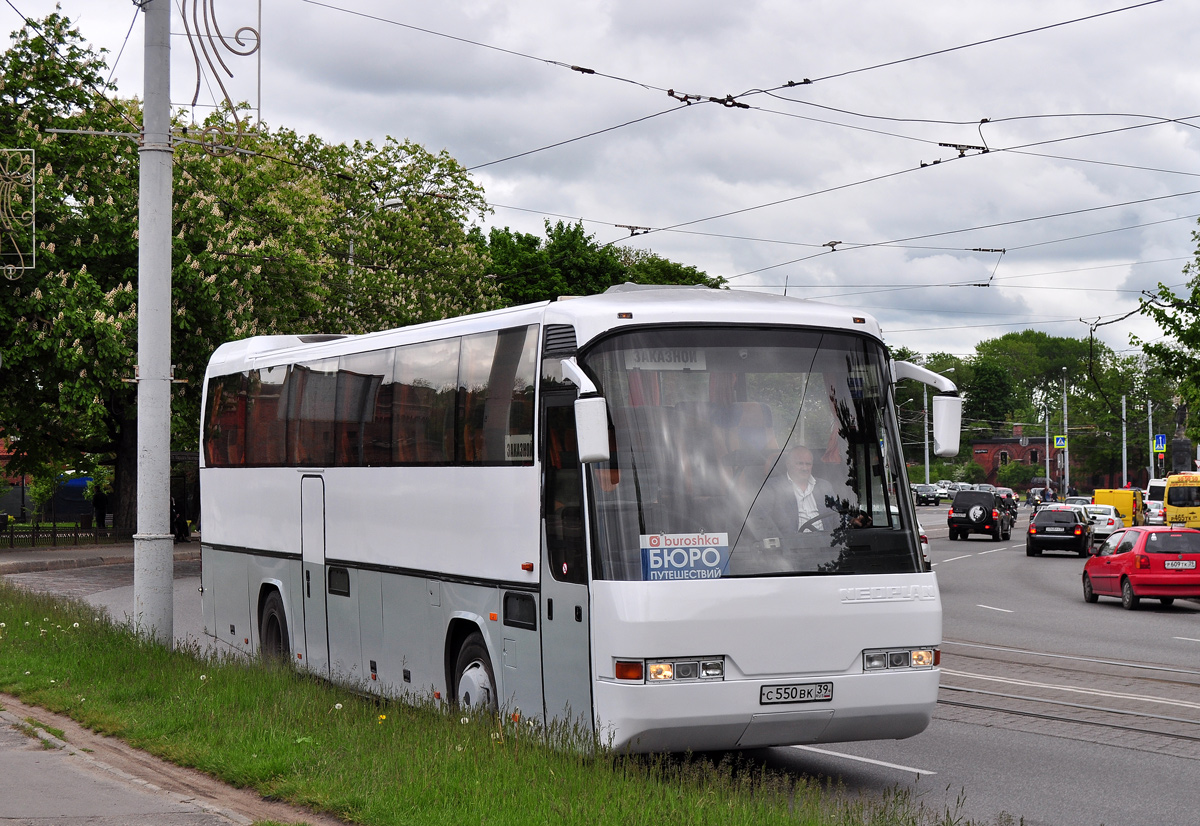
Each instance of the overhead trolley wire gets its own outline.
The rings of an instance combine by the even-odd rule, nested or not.
[[[807,78],[800,82],[791,82],[769,89],[753,90],[736,97],[740,97],[753,93],[765,93],[796,86],[807,85],[911,62],[1022,36],[1041,32],[1155,4],[1163,0],[1148,0],[1135,4],[1068,20],[946,48],[850,70],[831,74],[811,79]]]
[[[319,0],[302,0],[307,4],[366,19],[544,64],[566,69],[584,75],[592,75],[636,86],[651,91],[662,92],[686,105],[703,102],[718,103],[730,108],[756,108],[743,103],[738,99],[754,94],[770,94],[781,89],[823,81],[917,60],[1061,27],[1157,3],[1163,0],[1152,0],[1121,8],[1021,31],[821,77],[814,80],[805,79],[802,83],[789,82],[773,88],[749,90],[738,95],[710,95],[679,92],[675,89],[562,61],[539,56],[373,14],[357,11]],[[569,140],[557,142],[470,167],[467,170],[478,169],[551,149],[575,141],[623,128],[666,113],[672,109],[602,129]],[[780,112],[776,114],[795,116],[791,113]]]

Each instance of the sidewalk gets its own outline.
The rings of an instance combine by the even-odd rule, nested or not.
[[[8,574],[81,568],[128,563],[134,562],[134,546],[132,542],[111,544],[84,544],[76,546],[68,546],[25,548],[0,548],[0,576]],[[200,560],[199,534],[187,542],[174,545],[174,558],[176,562]]]

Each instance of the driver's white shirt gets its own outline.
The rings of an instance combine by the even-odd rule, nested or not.
[[[789,473],[789,477],[796,500],[798,513],[797,530],[801,528],[805,523],[819,514],[819,510],[814,496],[815,488],[815,480],[810,473],[804,486],[793,480]]]

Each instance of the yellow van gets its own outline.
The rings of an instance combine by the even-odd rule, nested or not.
[[[1200,528],[1200,473],[1184,473],[1167,476],[1164,498],[1165,516],[1164,523],[1174,527],[1187,527]]]
[[[1126,526],[1137,526],[1144,525],[1146,513],[1143,498],[1143,492],[1139,489],[1122,488],[1124,489],[1095,489],[1092,499],[1093,504],[1111,505],[1116,508],[1120,517]]]

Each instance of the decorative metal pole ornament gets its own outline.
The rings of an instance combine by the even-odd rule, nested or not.
[[[239,116],[237,104],[230,95],[225,80],[235,77],[224,56],[243,57],[258,55],[258,79],[253,112],[260,113],[261,99],[261,0],[257,4],[257,19],[254,26],[242,25],[236,28],[231,36],[227,36],[220,27],[215,8],[215,0],[181,0],[180,9],[187,40],[195,62],[196,78],[191,105],[194,109],[198,104],[203,76],[211,76],[221,91],[224,105],[228,108],[235,123],[235,130],[232,134],[222,126],[207,126],[201,131],[208,136],[201,144],[211,155],[229,154],[234,151],[236,142],[245,132],[243,121]],[[237,4],[237,8],[244,9],[247,4]]]
[[[36,263],[35,230],[36,226],[35,187],[35,157],[33,149],[0,149],[0,267],[8,280],[18,280],[25,271],[33,268]]]

